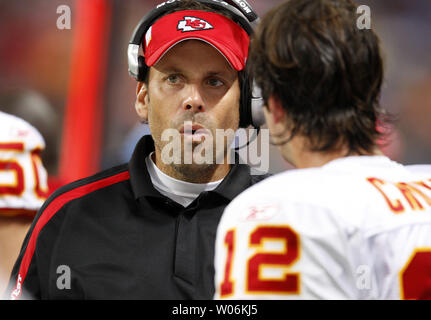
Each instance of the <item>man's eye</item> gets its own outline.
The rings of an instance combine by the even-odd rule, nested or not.
[[[223,85],[224,83],[220,80],[216,78],[211,78],[207,80],[207,82],[210,86],[214,87],[218,87]]]
[[[170,84],[175,84],[179,83],[180,79],[181,78],[177,75],[169,75],[167,78],[168,82],[172,83]]]

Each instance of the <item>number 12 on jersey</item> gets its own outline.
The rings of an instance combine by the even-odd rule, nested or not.
[[[287,225],[277,226],[266,225],[264,226],[257,226],[251,233],[248,242],[248,246],[255,249],[255,253],[249,258],[246,264],[246,268],[245,291],[249,294],[300,294],[300,274],[297,272],[290,272],[289,269],[296,263],[300,256],[300,239],[296,232]],[[224,241],[227,250],[226,261],[224,271],[224,279],[220,286],[220,297],[224,298],[233,294],[235,289],[235,282],[232,278],[232,270],[235,258],[234,255],[236,247],[235,234],[235,229],[231,229],[225,234]],[[282,275],[277,278],[264,277],[262,274],[265,268],[274,268],[282,270]],[[265,241],[280,242],[283,246],[283,251],[275,251],[265,248]],[[243,251],[247,251],[245,247]]]

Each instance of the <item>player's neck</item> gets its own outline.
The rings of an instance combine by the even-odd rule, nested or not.
[[[288,160],[298,169],[303,168],[320,167],[332,161],[337,159],[342,158],[349,156],[357,156],[364,155],[368,156],[377,155],[384,155],[378,147],[374,148],[371,152],[357,153],[350,153],[347,146],[343,146],[332,151],[328,151],[322,152],[314,151],[307,147],[307,144],[302,137],[296,137],[291,141],[290,152],[290,156]]]

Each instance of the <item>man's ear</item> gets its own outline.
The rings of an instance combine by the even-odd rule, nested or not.
[[[281,102],[278,97],[272,96],[270,96],[267,103],[270,114],[272,117],[273,123],[276,124],[281,123],[279,122],[284,122],[286,117],[286,112]]]
[[[141,121],[146,122],[148,121],[148,103],[149,105],[148,90],[147,85],[143,82],[138,82],[136,90],[136,96],[137,96],[135,104],[135,108],[138,115],[141,120]]]

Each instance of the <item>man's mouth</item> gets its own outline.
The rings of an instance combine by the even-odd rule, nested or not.
[[[201,125],[199,124],[186,124],[181,127],[179,131],[184,137],[188,137],[193,139],[194,140],[199,140],[203,137],[208,135],[209,131]]]

